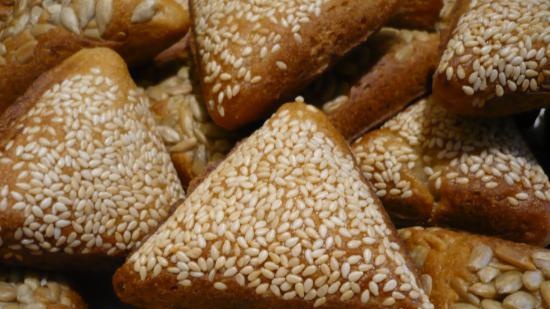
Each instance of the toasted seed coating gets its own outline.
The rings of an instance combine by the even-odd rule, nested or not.
[[[506,119],[481,120],[461,117],[436,104],[432,98],[421,100],[384,124],[381,129],[366,134],[353,144],[353,149],[365,177],[372,182],[377,194],[382,200],[395,220],[404,224],[432,224],[449,226],[533,244],[544,245],[550,243],[550,181],[529,150],[513,121]]]
[[[497,309],[508,308],[521,309],[544,308],[548,307],[550,279],[549,273],[550,265],[544,264],[537,266],[535,260],[550,260],[550,250],[499,239],[439,228],[423,228],[418,227],[401,229],[399,233],[408,249],[418,251],[420,247],[429,252],[423,263],[416,263],[419,271],[433,280],[433,288],[430,298],[436,307]],[[483,268],[472,268],[471,262],[483,260],[490,255],[489,260]]]
[[[178,208],[174,214],[126,263],[115,275],[114,285],[120,298],[138,306],[157,307],[171,303],[178,307],[208,308],[269,307],[311,308],[329,304],[358,308],[369,305],[393,308],[432,308],[393,235],[392,228],[380,205],[359,173],[346,143],[321,112],[302,103],[293,103],[284,106],[260,129],[238,146],[190,195]],[[163,293],[163,299],[152,298],[142,292],[151,289],[151,293]]]
[[[39,79],[23,99],[3,116],[1,124],[0,170],[4,176],[0,180],[0,259],[5,262],[52,268],[108,267],[139,246],[142,240],[157,228],[169,214],[173,204],[185,196],[169,156],[156,129],[147,98],[133,83],[123,60],[114,51],[100,48],[80,51],[62,64]]]
[[[189,21],[188,10],[173,0],[127,0],[123,1],[105,0],[24,0],[9,5],[9,13],[0,17],[0,112],[2,112],[20,96],[24,93],[31,83],[43,73],[54,67],[81,49],[88,47],[108,47],[114,49],[123,56],[128,63],[134,65],[148,60],[179,39],[185,34]]]

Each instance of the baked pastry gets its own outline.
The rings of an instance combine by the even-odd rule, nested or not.
[[[133,254],[114,276],[115,291],[123,301],[145,308],[309,308],[315,307],[336,308],[433,308],[417,281],[386,214],[355,166],[349,147],[320,111],[301,103],[286,104],[260,129],[237,147],[188,197],[162,227]]]
[[[177,74],[165,80],[159,84],[148,88],[146,92],[152,102],[152,107],[158,126],[158,130],[166,145],[179,176],[185,187],[189,181],[203,173],[209,162],[221,161],[234,145],[238,134],[226,130],[213,123],[200,99],[193,92],[193,86],[189,76],[189,66],[182,66]]]
[[[266,117],[279,104],[290,98],[330,66],[334,61],[361,43],[387,21],[396,6],[397,0],[322,0],[313,2],[308,0],[245,2],[238,0],[190,0],[190,7],[193,23],[192,31],[194,56],[201,81],[202,93],[212,119],[219,125],[228,129],[233,129]]]
[[[190,51],[189,44],[189,32],[184,37],[174,44],[159,54],[155,57],[154,61],[157,66],[168,65],[180,61],[188,62],[189,58]]]
[[[429,91],[429,79],[437,67],[439,35],[420,31],[398,30],[391,28],[383,28],[369,39],[368,42],[355,50],[336,65],[333,70],[324,75],[306,90],[306,98],[309,102],[322,103],[322,108],[327,114],[332,123],[347,139],[351,139],[377,126],[403,109],[406,105]]]
[[[396,12],[392,17],[389,22],[390,25],[398,28],[419,29],[428,31],[439,30],[449,17],[456,0],[403,0],[398,7]]]
[[[189,31],[181,39],[165,50],[157,55],[154,60],[155,64],[160,65],[166,64],[170,62],[181,60],[187,60],[190,52],[189,45]],[[182,7],[185,12],[189,12],[189,7],[188,0],[174,0]]]
[[[430,99],[419,102],[389,121],[380,129],[367,134],[354,143],[353,149],[363,173],[376,189],[378,195],[393,218],[401,224],[426,224],[446,225],[476,232],[500,236],[509,239],[543,246],[550,242],[550,182],[522,139],[513,121],[509,119],[481,120],[465,119],[450,113]]]
[[[33,308],[36,309],[86,309],[87,307],[80,295],[64,282],[63,278],[49,275],[32,273],[27,271],[16,269],[3,268],[0,271],[0,308],[5,309]]]
[[[550,250],[544,249],[494,238],[437,228],[417,228],[400,229],[399,234],[403,239],[417,267],[423,274],[421,278],[434,305],[438,308],[472,309],[477,308],[490,309],[494,308],[529,309],[550,307]]]
[[[135,85],[130,77],[125,62],[114,52],[105,48],[81,50],[39,78],[20,99],[3,114],[0,120],[0,195],[0,260],[4,263],[21,264],[44,268],[108,268],[119,262],[132,250],[139,246],[141,240],[156,229],[170,213],[172,204],[185,196],[168,154],[156,130],[147,98]]]
[[[521,112],[543,106],[550,106],[550,47],[548,46],[550,34],[550,2],[543,0],[483,0],[479,1],[459,0],[455,12],[452,32],[444,36],[445,47],[433,84],[433,95],[438,102],[453,112],[470,116],[501,116]]]
[[[127,62],[134,64],[148,60],[184,35],[189,23],[188,12],[172,0],[127,0],[123,1],[105,0],[28,0],[13,2],[10,13],[5,20],[0,19],[0,113],[16,100],[40,74],[52,68],[83,47],[103,46],[113,48],[123,56]]]

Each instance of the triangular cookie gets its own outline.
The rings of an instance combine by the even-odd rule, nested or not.
[[[516,243],[500,239],[439,228],[427,228],[413,227],[399,230],[399,234],[410,252],[416,266],[422,274],[421,279],[426,287],[432,301],[439,308],[471,309],[476,308],[548,308],[550,304],[550,250],[521,243]]]
[[[186,33],[189,25],[189,13],[186,7],[173,0],[22,0],[20,1],[2,1],[10,5],[0,5],[0,113],[4,110],[26,91],[33,81],[43,73],[54,67],[79,50],[88,47],[109,47],[119,52],[128,63],[133,64],[147,61],[179,39]]]
[[[550,106],[550,20],[550,3],[546,0],[458,0],[452,15],[453,22],[448,34],[443,35],[445,48],[442,54],[438,70],[434,77],[433,94],[437,102],[456,113],[472,116],[500,116],[518,113],[543,106]]]
[[[498,119],[484,120],[463,118],[452,113],[428,98],[420,101],[399,114],[378,130],[366,134],[353,144],[353,150],[363,173],[376,189],[377,193],[394,220],[407,224],[423,224],[430,222],[434,224],[451,226],[480,233],[495,235],[517,241],[546,246],[550,241],[550,181],[522,138],[512,119]]]
[[[433,308],[417,281],[392,225],[378,200],[359,172],[345,140],[336,132],[322,112],[302,103],[286,104],[261,128],[240,145],[196,188],[167,221],[126,263],[115,275],[114,286],[122,300],[142,307],[159,308],[308,308],[318,307],[337,308]]]
[[[264,117],[286,98],[293,95],[331,65],[334,61],[365,40],[372,33],[382,26],[392,14],[397,1],[393,0],[297,0],[283,1],[195,0],[190,3],[195,58],[201,78],[202,92],[210,113],[216,123],[230,130]]]
[[[122,259],[132,250],[167,217],[174,203],[185,196],[168,153],[155,129],[155,125],[146,96],[137,89],[130,77],[125,63],[116,53],[108,49],[99,48],[79,52],[40,78],[16,104],[6,111],[0,121],[0,197],[0,261],[11,263],[20,263],[37,267],[60,268],[104,267]]]

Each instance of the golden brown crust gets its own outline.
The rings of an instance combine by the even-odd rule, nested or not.
[[[461,184],[450,182],[443,182],[440,193],[442,197],[431,218],[433,224],[444,226],[452,226],[460,229],[469,230],[488,235],[496,235],[503,238],[544,246],[550,243],[550,204],[545,200],[538,199],[530,192],[529,197],[517,205],[511,205],[508,197],[517,195],[519,190],[506,184],[502,184],[493,189],[486,188],[485,183],[479,179],[470,179],[469,184]]]
[[[0,136],[2,149],[5,149],[7,144],[21,133],[22,129],[16,126],[17,122],[28,112],[51,86],[61,82],[69,75],[82,71],[82,65],[84,60],[89,63],[104,64],[108,74],[114,76],[128,71],[124,63],[111,55],[112,51],[104,49],[103,52],[110,56],[90,50],[83,50],[78,54],[68,58],[60,65],[40,76],[17,101],[4,112],[0,118]],[[48,253],[37,256],[29,255],[14,255],[5,244],[12,242],[17,242],[12,235],[24,224],[25,215],[19,211],[11,209],[0,211],[1,238],[4,244],[0,248],[0,254],[8,264],[24,264],[30,266],[42,268],[51,268],[57,265],[70,268],[77,269],[83,265],[100,265],[99,268],[113,268],[124,260],[124,256],[112,258],[100,254],[94,253],[79,257],[76,264],[74,256],[68,256],[57,253]],[[127,91],[132,84],[131,80],[126,79],[126,84],[120,84],[123,90]],[[2,166],[2,171],[9,175],[13,174],[6,166]]]
[[[436,198],[429,185],[426,185],[422,166],[416,163],[422,156],[422,151],[416,147],[411,147],[410,143],[399,134],[399,130],[393,130],[384,125],[380,129],[367,133],[357,140],[352,146],[360,167],[365,175],[373,184],[384,205],[398,226],[404,226],[418,224],[427,224],[431,216]],[[418,107],[414,105],[395,117],[410,113],[410,110]],[[374,175],[387,170],[387,180],[381,175]],[[385,158],[388,163],[382,161],[377,164],[376,162]],[[395,188],[400,192],[391,192]],[[378,155],[383,155],[382,159]]]
[[[148,60],[181,37],[185,32],[189,22],[188,12],[184,11],[181,6],[170,0],[161,0],[157,5],[156,14],[150,20],[142,22],[132,22],[133,14],[142,1],[138,0],[117,1],[107,0],[97,1],[97,11],[101,9],[99,3],[111,3],[111,14],[110,21],[101,35],[95,31],[100,31],[89,25],[87,29],[92,32],[87,35],[84,29],[80,29],[79,35],[73,32],[61,21],[59,15],[57,23],[45,20],[45,16],[39,17],[40,23],[35,26],[26,26],[16,35],[4,37],[0,37],[0,44],[7,49],[6,54],[0,53],[0,111],[4,110],[16,100],[39,75],[55,66],[82,48],[95,47],[107,47],[115,49],[131,64],[137,64]],[[29,1],[28,7],[24,7],[21,12],[14,16],[29,16],[33,4]],[[79,9],[74,3],[73,13]],[[6,26],[10,25],[13,21],[6,21]],[[25,45],[33,48],[23,49]],[[42,15],[47,14],[44,8]],[[98,22],[93,21],[89,24]]]
[[[518,308],[518,300],[522,304],[521,308],[550,308],[550,296],[548,288],[550,283],[550,251],[544,249],[504,240],[438,228],[407,228],[398,231],[412,257],[423,276],[423,281],[428,283],[431,291],[430,298],[437,308],[473,308],[466,305],[489,308]]]
[[[221,50],[215,51],[210,48],[212,38],[206,38],[206,29],[221,32],[229,31],[229,25],[224,30],[219,30],[225,23],[210,27],[205,23],[197,23],[193,31],[194,50],[201,79],[202,92],[213,120],[222,127],[232,129],[263,118],[279,104],[290,97],[333,64],[335,60],[341,57],[354,47],[363,42],[386,21],[394,8],[396,1],[384,1],[380,0],[358,1],[328,0],[314,6],[319,7],[312,11],[302,12],[308,17],[309,22],[299,23],[297,17],[293,19],[292,28],[299,27],[295,35],[291,32],[291,28],[272,23],[266,16],[260,18],[259,22],[249,22],[232,19],[239,30],[233,31],[241,36],[246,45],[231,44],[222,50],[235,58],[230,65],[220,58]],[[218,10],[225,17],[222,7],[232,7],[215,1],[206,6],[200,1],[191,1],[191,16],[197,21],[213,11]],[[290,6],[288,15],[298,11],[299,2],[295,1]],[[232,90],[229,99],[227,93],[227,85],[239,91]],[[250,56],[242,56],[247,54],[242,49],[251,47]],[[222,80],[223,72],[232,77],[226,81]],[[266,37],[266,42],[262,44],[254,41]],[[239,66],[244,70],[244,76],[239,76],[239,70]],[[320,13],[318,17],[313,13],[316,9]],[[280,20],[286,20],[287,16],[281,15]],[[261,58],[263,53],[261,48],[265,48],[265,56]],[[259,29],[252,30],[253,25]],[[224,97],[220,103],[222,92]],[[243,59],[238,65],[239,58]]]
[[[185,61],[189,60],[190,56],[189,57],[190,50],[189,45],[190,41],[188,32],[184,37],[174,44],[168,48],[157,55],[154,60],[155,65],[160,66],[167,65],[173,62],[181,61]]]
[[[385,28],[371,38],[367,44],[372,65],[369,70],[352,83],[347,99],[332,106],[325,104],[323,108],[336,128],[348,139],[352,139],[360,134],[377,126],[401,110],[409,103],[415,99],[427,93],[429,77],[435,69],[437,61],[439,40],[438,35],[421,32]]]
[[[443,54],[433,81],[433,95],[436,100],[450,110],[461,115],[479,117],[496,117],[519,113],[550,105],[550,64],[547,59],[550,54],[545,37],[549,35],[550,24],[545,16],[549,13],[550,8],[547,2],[534,0],[524,1],[479,1],[459,0],[453,14],[451,26],[443,35]],[[480,16],[494,15],[487,25],[479,26]],[[523,18],[513,21],[513,16],[501,12],[516,11]],[[494,9],[502,6],[502,10]],[[514,33],[509,32],[513,27]],[[509,28],[511,22],[514,26]]]
[[[143,101],[137,103],[141,97],[128,73],[126,64],[114,51],[105,48],[83,49],[65,60],[62,64],[42,75],[14,105],[10,106],[0,119],[0,171],[5,175],[0,182],[2,189],[0,201],[0,257],[3,263],[25,265],[41,268],[83,269],[81,267],[113,268],[146,236],[145,230],[124,236],[115,230],[122,225],[129,231],[128,223],[123,223],[120,216],[122,212],[112,210],[120,200],[111,194],[126,190],[135,191],[126,184],[126,176],[115,175],[113,179],[100,181],[99,175],[92,176],[87,162],[92,162],[91,156],[97,157],[105,148],[112,149],[113,154],[106,154],[99,162],[107,162],[124,169],[121,160],[137,169],[125,175],[133,178],[133,184],[139,184],[140,180],[131,174],[140,174],[138,166],[165,162],[166,172],[161,181],[150,179],[156,184],[148,189],[176,190],[175,199],[167,195],[165,202],[155,204],[145,203],[158,219],[169,214],[172,204],[184,194],[169,158],[154,129],[154,121]],[[126,132],[131,126],[135,134],[141,134],[140,147],[150,147],[159,158],[159,162],[153,162],[137,148]],[[103,143],[109,143],[110,130],[117,127],[115,123],[126,123],[129,127],[116,129],[121,139],[128,139],[128,144],[119,148],[120,144],[110,147]],[[83,146],[70,146],[70,134],[80,134],[81,145],[92,138],[96,154],[90,153],[90,148]],[[92,130],[89,126],[91,117],[105,117],[105,113],[119,113],[124,109],[124,116],[109,116],[110,121],[98,122]],[[63,111],[56,111],[57,118],[52,116],[51,107],[52,92],[64,107]],[[84,83],[76,90],[70,87],[83,79],[90,80],[96,78],[93,85]],[[102,204],[103,211],[92,208],[83,209],[84,202]],[[79,153],[85,157],[88,161],[82,161],[74,156]],[[109,170],[103,163],[95,166],[101,170]],[[40,147],[40,159],[36,151],[23,150]],[[154,167],[149,175],[155,178],[158,171]],[[75,191],[70,194],[71,188],[80,187],[80,195]],[[72,129],[69,133],[66,124],[73,121]],[[97,96],[98,87],[106,97]],[[95,131],[96,136],[85,134],[89,130]],[[84,115],[82,109],[85,105],[89,110]],[[39,134],[28,132],[39,129]],[[58,160],[51,160],[53,155],[57,156]],[[123,246],[124,238],[129,242]],[[136,197],[143,193],[134,192]],[[95,188],[88,187],[95,182]]]
[[[440,12],[444,4],[444,0],[403,0],[398,7],[396,12],[389,21],[389,25],[399,28],[419,29],[426,30],[434,30],[440,18]]]
[[[132,18],[133,10],[140,2],[134,0],[130,3],[121,1],[114,2],[114,9],[113,16],[120,15],[118,23],[115,18],[106,31],[107,38],[112,37],[121,46],[116,49],[128,63],[132,64],[147,61],[156,55],[165,48],[183,37],[187,31],[190,23],[189,12],[175,1],[167,0],[157,0],[157,10],[153,18],[149,21],[130,24],[129,22]],[[121,28],[125,34],[121,42],[120,34]]]
[[[401,246],[387,215],[367,184],[356,170],[349,147],[323,114],[311,106],[295,103],[284,105],[263,127],[242,143],[196,188],[168,221],[118,270],[113,279],[115,290],[123,301],[139,306],[151,308],[329,308],[427,308],[431,307],[417,283],[407,257],[401,252]],[[311,177],[322,170],[335,179],[341,193],[317,190],[320,196],[303,197],[308,187],[321,189]],[[243,183],[252,201],[230,203],[227,199],[241,194],[242,190],[232,185],[233,181],[245,177],[254,178],[254,184]],[[288,172],[301,170],[305,173],[300,177],[305,181],[289,187],[284,185],[284,181],[293,181]],[[329,210],[328,198],[340,199],[336,195],[346,200],[344,205]],[[282,198],[273,201],[265,200],[263,190],[276,192]],[[262,171],[279,175],[269,188],[265,187],[267,176]],[[337,213],[343,221],[334,227],[325,220]],[[366,203],[359,214],[353,211],[357,204],[357,194],[363,196],[360,200]],[[319,244],[317,251],[309,247],[312,242]],[[204,211],[213,215],[199,219]],[[298,210],[302,203],[309,203],[302,211]],[[283,212],[295,214],[287,219]],[[274,143],[282,145],[279,149],[272,148]],[[315,149],[316,154],[304,155]],[[363,214],[372,219],[364,221]],[[322,145],[312,146],[322,140]],[[226,229],[224,234],[217,228]],[[324,171],[317,165],[325,166]]]
[[[370,179],[373,183],[379,196],[383,202],[385,208],[391,216],[394,222],[398,226],[404,226],[418,224],[427,224],[431,216],[435,199],[429,187],[426,186],[416,169],[410,169],[404,168],[399,171],[400,175],[400,179],[409,183],[411,192],[410,196],[387,194],[387,191],[391,190],[392,186],[388,187],[381,184],[380,180],[374,181]],[[352,148],[354,151],[360,167],[361,167],[364,174],[368,170],[371,162],[366,160],[366,156],[365,149],[381,140],[384,141],[384,148],[389,149],[407,149],[410,145],[398,135],[383,128],[378,130],[370,132],[366,134],[353,144]],[[390,157],[394,157],[392,153],[388,152]],[[372,176],[368,176],[367,179],[372,178]]]
[[[484,103],[482,110],[473,105],[472,97],[465,95],[463,91],[459,90],[462,83],[458,84],[447,82],[441,74],[434,82],[433,89],[439,89],[433,93],[434,98],[440,102],[448,102],[445,106],[452,112],[463,115],[467,117],[485,117],[496,118],[529,111],[548,106],[550,101],[550,92],[533,94],[523,93],[517,93],[509,94],[504,97],[494,98]]]
[[[101,66],[109,76],[127,75],[127,68],[124,62],[119,61],[118,55],[113,55],[112,52],[104,48],[90,49],[84,50],[77,56],[69,58],[63,61],[62,65],[57,66],[43,74],[37,79],[33,83],[22,96],[3,113],[0,118],[0,134],[1,144],[4,144],[14,135],[15,123],[18,119],[26,114],[28,110],[34,106],[37,100],[53,85],[62,82],[68,76],[83,71],[83,63],[87,62],[92,65],[99,65],[105,62],[105,67]],[[123,91],[127,91],[136,85],[129,79],[121,79],[121,86]],[[108,54],[105,58],[103,53]]]
[[[381,129],[367,134],[354,144],[353,148],[363,173],[372,182],[384,204],[398,224],[432,224],[455,227],[538,245],[546,245],[550,240],[550,183],[540,165],[536,162],[512,121],[508,119],[481,121],[461,118],[452,114],[429,99],[420,101],[385,124]]]

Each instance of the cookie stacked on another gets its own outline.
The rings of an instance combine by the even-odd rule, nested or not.
[[[550,307],[550,254],[549,250],[489,237],[438,228],[417,228],[400,229],[399,233],[422,275],[422,281],[435,306],[442,308],[471,309],[480,307],[485,309],[502,308],[519,308],[523,309],[546,308]]]
[[[0,120],[0,200],[0,260],[4,263],[21,264],[36,267],[82,270],[113,267],[158,227],[171,212],[173,204],[185,196],[169,156],[157,132],[147,97],[135,85],[130,77],[125,62],[112,50],[99,48],[80,51],[40,78],[14,106],[10,107]]]
[[[459,0],[452,14],[454,22],[448,33],[444,35],[445,48],[442,55],[437,73],[434,77],[433,94],[436,101],[455,113],[471,116],[485,117],[503,116],[522,112],[550,105],[550,32],[550,3],[545,0]]]
[[[418,281],[392,225],[379,202],[359,172],[346,142],[331,125],[323,113],[302,103],[286,104],[260,129],[239,145],[190,195],[160,229],[143,244],[117,272],[114,278],[114,288],[123,301],[142,307],[161,308],[307,308],[321,307],[334,308],[433,308]]]
[[[323,0],[257,1],[249,2],[237,0],[190,1],[194,55],[201,80],[202,94],[211,116],[217,124],[228,129],[233,129],[267,117],[284,100],[294,96],[305,86],[353,48],[363,42],[389,19],[397,4],[396,0]]]
[[[373,185],[388,211],[399,224],[441,224],[538,245],[547,245],[550,241],[550,181],[531,153],[511,118],[488,120],[462,118],[449,112],[429,98],[418,102],[386,123],[378,130],[366,134],[353,144],[353,149],[363,173]]]
[[[158,53],[182,37],[187,30],[189,23],[189,14],[183,7],[172,0],[126,0],[122,1],[110,0],[21,0],[5,5],[6,14],[2,17],[2,7],[0,7],[0,113],[10,105],[43,73],[51,69],[82,48],[93,47],[107,47],[116,50],[131,64],[147,62]]]

